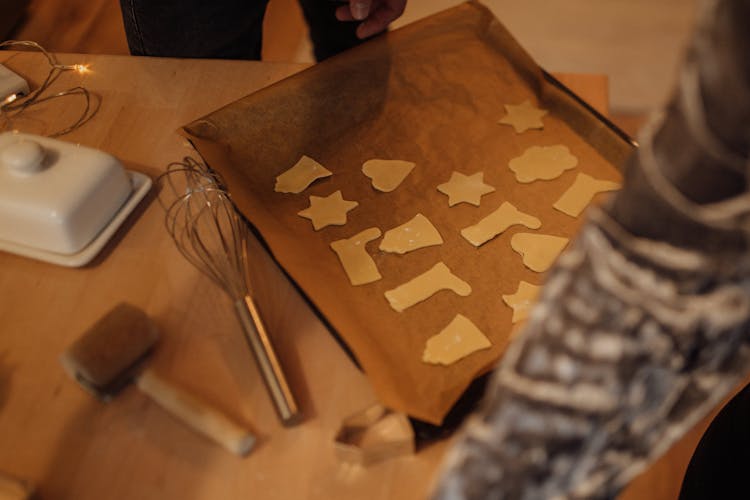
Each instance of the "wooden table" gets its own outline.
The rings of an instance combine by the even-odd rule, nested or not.
[[[262,310],[305,414],[305,422],[293,428],[281,428],[227,298],[179,255],[163,226],[163,212],[152,192],[90,266],[72,270],[0,252],[0,470],[32,481],[45,499],[253,499],[423,498],[447,443],[435,443],[411,457],[393,460],[364,469],[340,464],[333,453],[333,437],[342,419],[376,401],[366,379],[266,255],[258,252],[254,258]],[[154,59],[114,56],[60,55],[61,63],[89,63],[91,72],[82,76],[71,72],[63,74],[54,85],[60,90],[82,83],[102,98],[99,113],[88,123],[63,139],[114,153],[127,167],[156,177],[168,163],[194,152],[176,132],[181,125],[304,68],[300,65],[250,62]],[[245,459],[236,458],[183,426],[135,390],[127,389],[108,405],[95,400],[64,374],[57,359],[66,347],[100,316],[121,300],[130,302],[145,309],[160,326],[162,340],[151,366],[251,426],[262,438],[254,451]],[[24,132],[45,133],[74,118],[78,108],[73,101],[32,110],[15,125]],[[607,79],[600,75],[560,75],[561,79],[599,109],[607,112]],[[0,62],[38,85],[47,72],[40,54],[0,52]]]

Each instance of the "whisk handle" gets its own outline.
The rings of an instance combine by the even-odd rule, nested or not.
[[[281,366],[277,357],[258,309],[252,297],[247,295],[242,299],[235,301],[235,308],[247,341],[257,362],[260,371],[281,421],[286,425],[295,424],[299,419],[300,413]]]

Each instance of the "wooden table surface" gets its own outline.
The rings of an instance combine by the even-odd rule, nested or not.
[[[177,251],[163,226],[164,215],[153,190],[92,265],[75,270],[0,252],[0,471],[32,481],[44,499],[253,499],[423,498],[448,442],[434,443],[414,455],[363,468],[339,464],[334,454],[333,439],[341,419],[376,402],[367,381],[305,303],[263,252],[255,252],[254,265],[260,305],[305,415],[304,423],[288,429],[280,426],[228,300],[211,282],[188,264]],[[304,68],[300,65],[251,62],[156,59],[117,56],[60,55],[60,62],[90,64],[90,74],[64,73],[53,85],[58,91],[81,83],[101,97],[100,111],[88,124],[63,138],[117,155],[128,168],[156,177],[170,163],[194,152],[175,130],[190,121]],[[100,316],[121,300],[142,307],[157,323],[163,336],[150,366],[218,406],[259,433],[261,441],[247,459],[236,458],[185,427],[130,387],[109,403],[98,402],[65,375],[58,360],[63,350]],[[23,132],[47,133],[74,119],[79,107],[73,99],[32,109],[14,125]],[[607,111],[607,79],[600,75],[559,75],[561,79],[600,110]],[[47,72],[40,54],[0,52],[0,62],[38,85]]]

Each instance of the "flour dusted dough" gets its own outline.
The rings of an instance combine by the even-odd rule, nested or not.
[[[522,133],[530,129],[543,129],[542,117],[548,113],[547,110],[539,109],[533,105],[527,100],[518,105],[512,105],[508,104],[504,105],[507,113],[505,117],[501,119],[498,123],[512,125],[517,133]]]
[[[361,232],[350,238],[335,241],[330,244],[331,248],[335,251],[352,285],[355,286],[369,283],[380,280],[382,277],[373,259],[367,252],[365,247],[367,243],[380,237],[381,233],[380,229],[376,227],[372,227]]]
[[[541,221],[535,217],[520,211],[509,202],[504,202],[499,208],[484,218],[478,223],[461,230],[461,235],[474,246],[478,247],[495,237],[514,225],[523,225],[531,229],[538,229],[541,225]]]
[[[469,203],[479,207],[482,195],[496,191],[494,187],[484,183],[483,177],[484,173],[480,172],[468,176],[458,172],[454,171],[451,176],[450,180],[446,183],[441,184],[436,188],[442,193],[448,195],[450,207],[462,202]]]
[[[451,322],[438,334],[428,339],[425,348],[422,358],[423,362],[431,364],[451,365],[477,351],[491,347],[491,341],[480,331],[476,325],[463,315],[457,314]]]
[[[620,184],[616,182],[600,180],[594,178],[584,173],[578,173],[574,182],[562,196],[554,203],[553,207],[562,212],[573,217],[578,217],[583,211],[597,193],[616,190],[620,188]]]
[[[536,272],[545,272],[552,264],[568,243],[567,238],[541,234],[527,233],[516,233],[511,239],[511,248],[522,256],[524,265]]]
[[[331,172],[310,157],[303,155],[299,161],[291,168],[280,175],[276,177],[275,191],[282,193],[299,193],[306,189],[311,183],[320,178],[331,176]]]
[[[417,214],[414,218],[403,224],[386,232],[382,242],[379,247],[381,251],[400,254],[404,254],[422,248],[442,244],[443,240],[439,232],[429,220],[421,214]]]
[[[538,180],[549,180],[557,178],[565,171],[574,168],[578,163],[578,159],[570,153],[569,149],[563,145],[556,145],[554,146],[534,146],[530,147],[520,156],[513,159],[509,162],[509,168],[515,173],[517,181],[521,183],[528,183]]]
[[[415,167],[415,163],[401,160],[391,160],[373,159],[365,162],[362,168],[363,173],[372,180],[372,184],[374,188],[382,192],[391,192],[397,188]]]
[[[347,213],[359,204],[353,201],[344,200],[340,190],[339,190],[326,197],[310,196],[310,207],[299,212],[298,215],[311,220],[316,231],[330,225],[344,225],[347,221]]]
[[[507,295],[502,295],[503,300],[507,305],[513,309],[512,323],[514,324],[523,321],[528,317],[531,308],[538,294],[541,287],[529,283],[525,281],[520,281],[517,291],[513,294]]]
[[[439,262],[429,270],[397,288],[385,292],[385,296],[392,308],[400,313],[410,307],[425,300],[441,290],[451,290],[461,296],[468,296],[472,290],[470,285],[453,274],[443,262]]]

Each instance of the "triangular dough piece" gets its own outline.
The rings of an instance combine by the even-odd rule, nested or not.
[[[442,244],[443,240],[440,234],[433,224],[426,217],[421,214],[417,214],[413,219],[401,225],[386,232],[382,241],[379,247],[381,251],[400,254],[404,254],[422,248]]]
[[[308,156],[303,155],[299,161],[294,166],[283,173],[276,177],[275,191],[282,193],[299,193],[305,190],[311,183],[320,178],[331,176],[333,174],[319,163]]]
[[[486,336],[480,331],[476,325],[463,315],[457,314],[454,318],[441,332],[427,340],[422,359],[424,363],[450,365],[464,358],[477,351],[490,348],[492,344]]]

